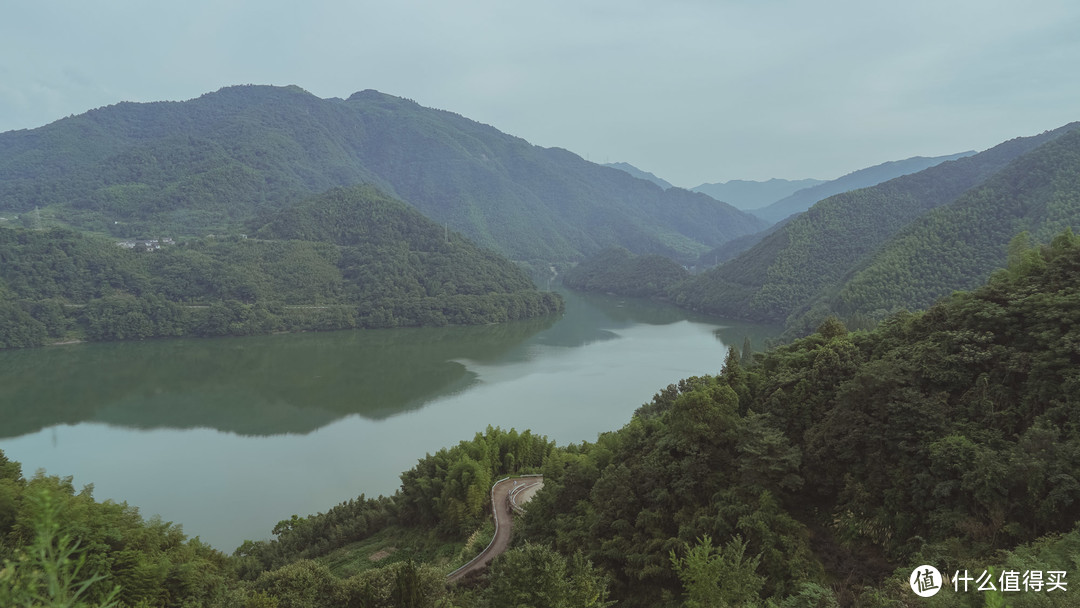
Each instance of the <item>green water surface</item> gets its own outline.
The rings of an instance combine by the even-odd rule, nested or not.
[[[426,454],[469,437],[489,425],[532,430],[562,443],[593,440],[598,433],[619,427],[660,388],[689,375],[719,372],[728,344],[741,346],[746,335],[759,347],[776,329],[706,319],[654,302],[566,293],[567,309],[562,317],[488,326],[331,332],[233,338],[85,344],[0,352],[0,448],[29,474],[42,467],[48,474],[73,475],[77,485],[94,483],[96,496],[137,504],[145,515],[158,514],[227,552],[247,538],[266,538],[277,520],[320,511],[359,494],[393,493],[399,482],[398,475]]]

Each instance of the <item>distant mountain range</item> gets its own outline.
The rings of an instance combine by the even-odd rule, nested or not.
[[[673,187],[672,184],[650,172],[644,171],[628,163],[622,162],[606,163],[603,166],[617,169],[625,172],[635,177],[649,181],[659,186],[665,190]]]
[[[893,161],[853,172],[835,180],[821,182],[793,193],[761,208],[746,209],[750,213],[774,223],[769,228],[757,233],[735,238],[699,256],[698,267],[707,268],[732,259],[753,246],[791,220],[793,216],[808,209],[816,202],[832,195],[863,187],[867,187],[950,160],[970,155],[975,152],[965,152],[960,154],[931,158],[915,157],[902,161]],[[727,183],[754,184],[767,184],[774,180],[767,182],[739,182]],[[819,180],[801,180],[807,182]]]
[[[706,183],[690,189],[708,195],[743,210],[752,210],[767,206],[798,191],[824,183],[824,180],[813,179],[791,180],[773,178],[766,181],[733,180],[717,183]]]
[[[783,225],[738,257],[673,288],[669,294],[681,305],[722,315],[786,323],[797,332],[806,332],[829,313],[879,315],[902,307],[920,308],[953,290],[979,284],[993,268],[1004,265],[1008,241],[1020,230],[1028,230],[1043,239],[1066,227],[1080,224],[1080,136],[1075,123],[1036,136],[1014,139],[980,153],[944,163],[870,187],[833,195]]]
[[[993,270],[1004,266],[1010,254],[1019,261],[1023,248],[1048,243],[1066,229],[1080,228],[1080,131],[1078,127],[1020,157],[986,181],[968,191],[948,205],[937,208],[915,220],[868,257],[848,277],[836,295],[824,298],[827,310],[843,315],[865,310],[878,317],[903,309],[923,309],[954,290],[968,290],[980,285]],[[1010,245],[1010,241],[1022,233],[1026,234]]]
[[[778,222],[793,214],[805,211],[819,201],[833,195],[861,188],[870,187],[901,176],[918,172],[946,161],[953,160],[975,154],[974,150],[961,153],[936,157],[914,157],[904,160],[888,162],[852,172],[839,178],[812,186],[778,199],[760,208],[752,209],[752,213],[772,223]]]
[[[803,179],[798,181],[775,178],[763,181],[739,180],[702,184],[691,189],[750,213],[771,223],[777,223],[792,215],[809,209],[813,204],[830,196],[855,189],[873,186],[891,179],[920,171],[943,162],[973,155],[974,150],[961,153],[936,157],[914,157],[903,160],[888,162],[855,171],[834,180]],[[613,163],[604,166],[613,167],[666,188],[672,185],[657,176],[626,163]],[[736,240],[742,243],[750,243],[741,248],[722,243],[718,248],[722,251],[741,252],[759,240],[747,235]],[[709,251],[703,257],[715,257],[715,252]]]
[[[766,228],[766,222],[701,194],[675,188],[668,190],[585,160],[566,150],[541,148],[451,112],[425,108],[412,101],[368,90],[343,99],[321,99],[297,87],[242,86],[226,88],[185,102],[121,103],[57,121],[41,128],[0,133],[0,212],[23,213],[39,208],[52,222],[123,236],[252,232],[280,210],[307,196],[340,186],[368,183],[482,244],[519,260],[561,261],[578,259],[608,246],[622,246],[635,253],[657,253],[688,262],[725,241]]]

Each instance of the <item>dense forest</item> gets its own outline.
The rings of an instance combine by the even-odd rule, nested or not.
[[[1039,198],[1041,189],[1053,187],[1057,197],[1052,221],[1045,222],[1046,230],[1059,230],[1080,218],[1069,214],[1067,200],[1074,199],[1079,191],[1068,189],[1071,182],[1060,174],[1078,171],[1070,156],[1051,143],[1077,127],[1073,124],[1033,137],[1014,139],[975,155],[948,162],[868,188],[840,194],[821,201],[737,257],[671,289],[672,300],[685,307],[730,317],[739,317],[772,322],[798,322],[802,331],[807,321],[798,319],[813,302],[832,294],[875,253],[930,210],[948,205],[1002,171],[1005,177],[1030,169],[1030,175],[1001,191]],[[990,234],[980,234],[973,224],[965,224],[955,236],[958,242],[990,242],[1001,249],[997,257],[977,254],[999,265],[1003,262],[1006,245],[1015,233],[1005,232],[1016,225],[1011,220]],[[1009,208],[1011,197],[998,196],[992,205],[983,205],[977,212],[989,222],[994,217],[1016,217],[1016,211]],[[937,272],[954,264],[939,258],[928,258]],[[950,284],[946,281],[946,291],[938,290],[937,295],[972,284]],[[982,265],[974,280],[984,279],[991,266]],[[952,246],[953,240],[943,243],[942,256]],[[917,245],[906,243],[917,248],[903,255],[919,256]],[[1032,216],[1033,222],[1041,222],[1049,216]],[[1050,147],[1039,153],[1032,152],[1044,145]],[[919,304],[926,305],[933,300],[920,299]],[[819,314],[811,322],[819,322],[824,316]],[[846,312],[869,313],[866,309]]]
[[[705,195],[676,188],[666,190],[617,170],[595,165],[565,150],[540,148],[453,113],[421,107],[414,102],[368,90],[342,99],[321,99],[296,87],[243,86],[226,88],[186,102],[122,103],[63,119],[40,128],[0,134],[0,216],[49,226],[62,225],[125,237],[143,234],[203,235],[253,232],[273,214],[299,199],[333,188],[368,183],[410,204],[437,222],[446,224],[478,243],[521,261],[570,261],[612,245],[689,260],[729,239],[762,230],[767,223]]]
[[[839,178],[798,190],[783,198],[775,199],[765,206],[749,211],[755,215],[770,222],[778,222],[792,215],[805,211],[820,201],[837,194],[874,186],[898,177],[918,172],[945,162],[973,155],[974,150],[957,154],[935,157],[914,157],[904,160],[888,162],[855,171]]]
[[[921,310],[954,290],[973,288],[984,280],[992,270],[1004,264],[1008,255],[1010,239],[1021,233],[1036,242],[1047,242],[1066,227],[1080,225],[1080,129],[1069,133],[1020,158],[949,205],[934,210],[912,223],[871,256],[843,285],[836,296],[820,303],[827,312],[845,316],[861,311],[877,318],[900,309]],[[1012,249],[1023,248],[1023,243],[1014,243]]]
[[[689,273],[686,269],[668,258],[657,255],[647,255],[637,256],[622,248],[613,248],[605,250],[575,266],[567,272],[563,279],[564,284],[572,288],[590,291],[607,292],[636,297],[653,297],[664,296],[672,285],[688,277]]]
[[[18,463],[0,460],[0,605],[18,605],[59,593],[126,606],[611,606],[759,606],[798,608],[856,605],[877,608],[912,605],[908,577],[917,564],[933,564],[944,572],[1073,571],[1080,567],[1080,403],[1080,238],[1067,231],[1041,246],[1015,246],[1009,265],[973,292],[958,292],[921,313],[893,315],[874,330],[853,332],[831,318],[812,335],[764,354],[730,352],[720,374],[685,379],[658,392],[624,427],[590,442],[559,447],[540,436],[492,429],[427,457],[405,474],[395,496],[348,501],[323,513],[279,522],[272,541],[247,542],[229,558],[183,536],[174,526],[140,519],[131,506],[94,502],[89,491],[78,493],[60,478],[22,476]],[[506,474],[540,471],[546,484],[530,505],[511,551],[499,558],[485,579],[447,589],[444,574],[469,551],[431,549],[432,539],[459,539],[458,549],[480,530],[490,482]],[[1068,605],[1068,593],[1045,588],[1027,593],[946,589],[919,605],[969,607],[1009,604],[1018,608]],[[361,571],[341,570],[342,556],[375,534],[420,538],[416,549],[388,562],[368,562]]]
[[[368,186],[332,190],[279,213],[258,234],[259,238],[205,238],[165,244],[154,250],[120,248],[116,241],[59,229],[45,231],[0,229],[0,348],[35,346],[62,339],[118,340],[187,335],[203,336],[244,335],[276,331],[477,324],[535,317],[562,310],[557,294],[537,292],[529,277],[512,263],[427,220],[416,211]]]

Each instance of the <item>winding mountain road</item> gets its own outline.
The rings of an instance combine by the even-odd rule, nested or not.
[[[522,506],[543,486],[543,476],[536,475],[502,479],[492,486],[492,507],[496,530],[493,538],[485,550],[472,560],[448,576],[448,583],[454,583],[486,568],[496,556],[506,551],[511,537],[513,512],[523,512]]]

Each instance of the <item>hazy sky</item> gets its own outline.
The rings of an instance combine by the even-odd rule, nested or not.
[[[829,178],[889,160],[986,148],[1009,138],[1041,132],[1080,118],[1080,3],[1075,0],[912,0],[885,2],[874,0],[561,1],[282,1],[6,0],[0,22],[0,131],[37,127],[67,115],[122,101],[183,100],[232,84],[296,84],[321,97],[344,97],[368,87],[461,114],[540,145],[563,147],[597,162],[626,161],[684,187],[729,179]]]

